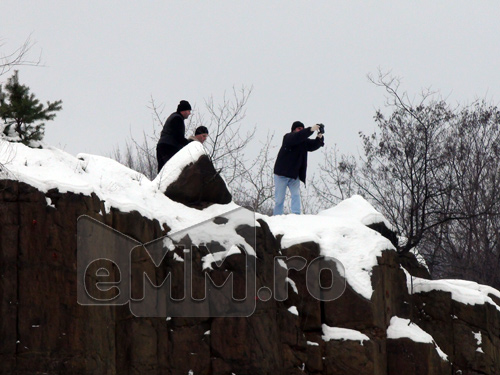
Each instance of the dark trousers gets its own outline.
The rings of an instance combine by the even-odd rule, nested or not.
[[[156,148],[157,153],[158,169],[158,173],[160,172],[162,168],[169,159],[179,151],[177,147],[170,145],[162,143],[161,143],[157,145],[157,150]]]

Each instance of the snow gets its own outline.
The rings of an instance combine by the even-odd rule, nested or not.
[[[165,165],[157,176],[153,181],[157,186],[160,191],[165,191],[170,184],[176,181],[185,166],[198,160],[200,156],[204,155],[206,152],[201,142],[191,142],[179,152],[174,155]]]
[[[224,205],[213,205],[203,210],[197,210],[171,200],[163,194],[168,185],[175,181],[185,166],[195,162],[205,151],[200,142],[192,142],[175,154],[165,165],[155,180],[151,181],[142,174],[132,170],[112,159],[96,155],[80,154],[75,157],[57,148],[46,146],[42,149],[33,149],[19,143],[9,143],[0,139],[0,162],[6,169],[1,177],[24,182],[45,193],[52,189],[57,189],[62,193],[70,192],[89,196],[94,192],[103,203],[107,214],[112,207],[124,212],[137,211],[146,218],[159,220],[160,226],[166,225],[172,229],[163,241],[167,248],[174,249],[173,241],[179,241],[189,229],[190,240],[196,246],[216,241],[222,246],[223,250],[209,254],[203,258],[204,268],[211,268],[213,262],[220,264],[227,256],[242,252],[235,244],[241,246],[248,255],[255,256],[255,250],[246,242],[244,238],[236,233],[235,228],[243,223],[252,226],[260,226],[255,220],[254,213],[232,203]],[[224,225],[213,223],[213,218],[222,215],[229,220]],[[50,199],[46,198],[47,205],[57,209]],[[175,254],[174,260],[184,262],[182,258]]]
[[[255,215],[267,222],[274,236],[283,235],[280,246],[285,249],[294,245],[310,241],[318,242],[320,249],[320,255],[335,258],[343,265],[347,282],[357,293],[369,300],[373,292],[371,281],[372,268],[377,265],[377,257],[381,256],[383,250],[394,249],[390,241],[365,225],[360,219],[360,212],[365,212],[367,202],[358,198],[351,198],[351,202],[343,207],[354,207],[352,212],[343,209],[338,211],[331,210],[329,215],[284,215],[268,217],[263,215]],[[331,214],[335,212],[341,213],[345,216]],[[363,207],[356,209],[358,203]]]
[[[183,236],[188,229],[194,246],[216,241],[222,246],[223,251],[209,253],[203,259],[204,268],[211,268],[213,263],[222,262],[227,256],[245,251],[252,256],[256,253],[234,229],[241,224],[257,225],[255,217],[265,220],[274,236],[282,235],[281,244],[282,249],[313,240],[319,245],[320,255],[334,258],[342,263],[347,281],[356,293],[370,300],[373,293],[371,281],[372,270],[384,250],[394,249],[390,241],[366,226],[374,223],[383,222],[390,228],[388,221],[360,196],[356,195],[317,215],[283,215],[270,217],[252,213],[232,203],[225,205],[213,205],[203,210],[192,209],[169,199],[163,194],[169,184],[175,181],[185,166],[195,161],[205,152],[201,142],[192,142],[175,155],[164,167],[156,179],[151,181],[146,177],[109,158],[95,155],[81,154],[74,156],[56,148],[44,145],[43,149],[33,149],[19,143],[10,143],[0,139],[0,152],[1,178],[16,180],[26,183],[45,193],[52,189],[57,189],[62,193],[69,192],[90,196],[93,192],[104,203],[106,212],[112,207],[124,212],[137,211],[146,218],[155,219],[171,228],[170,236],[163,239],[163,244],[171,249],[175,248],[173,241]],[[465,280],[429,280],[413,277],[413,293],[421,293],[436,290],[447,292],[458,302],[472,305],[489,303],[500,309],[489,295],[494,295],[500,299],[500,292],[493,288]],[[408,320],[392,316],[387,332],[388,339],[408,338],[416,342],[432,343],[443,360],[449,360],[429,334]],[[366,341],[370,338],[357,330],[329,326],[322,324],[323,341],[342,340]],[[482,332],[473,332],[477,345],[477,352],[482,352]],[[214,222],[212,218],[223,215],[228,220],[222,224]],[[57,210],[57,205],[47,196],[46,205]],[[293,280],[286,278],[294,292],[299,293]],[[297,307],[292,305],[288,310],[291,314],[299,315]],[[408,290],[412,293],[409,275],[406,271]],[[174,252],[174,260],[181,262],[185,261]],[[279,265],[286,268],[284,260],[278,260]],[[319,345],[308,340],[307,345]]]
[[[175,235],[202,222],[201,230],[190,231],[194,245],[212,240],[226,242],[229,246],[222,252],[208,255],[204,260],[206,267],[239,250],[228,244],[238,243],[243,245],[248,254],[254,254],[253,250],[240,238],[227,238],[237,225],[252,219],[255,226],[255,218],[243,213],[233,215],[230,223],[223,225],[212,223],[213,217],[235,211],[240,207],[233,203],[225,205],[213,205],[203,210],[192,209],[169,199],[163,192],[178,177],[184,166],[197,160],[205,151],[201,143],[191,142],[168,161],[156,179],[151,181],[143,175],[109,158],[87,154],[72,155],[53,147],[45,145],[43,149],[33,149],[19,143],[10,143],[0,139],[0,161],[6,168],[2,177],[24,182],[45,193],[51,189],[78,194],[90,195],[94,193],[104,202],[106,212],[112,207],[124,212],[137,211],[146,218],[155,219],[171,228],[170,236],[174,239]],[[268,222],[274,235],[283,234],[282,247],[286,248],[301,242],[315,241],[320,245],[321,255],[336,258],[344,265],[347,280],[353,289],[365,298],[370,299],[373,292],[371,284],[371,271],[382,251],[394,248],[389,241],[376,232],[366,227],[367,222],[386,221],[361,196],[355,196],[318,215],[292,215],[268,217],[263,215],[257,215]],[[53,206],[51,200],[46,203]]]
[[[429,268],[425,259],[421,253],[420,253],[416,247],[413,248],[409,251],[415,256],[417,261],[419,265],[423,266],[429,272],[430,272]]]
[[[213,270],[212,263],[215,263],[219,265],[223,262],[225,258],[233,254],[241,254],[241,252],[236,246],[232,245],[226,240],[229,238],[235,238],[234,233],[227,233],[220,236],[223,244],[228,242],[229,249],[223,251],[210,253],[202,258],[203,266],[203,270],[208,269]],[[247,254],[255,255],[255,250],[248,246]],[[202,237],[208,239],[210,235],[210,230]],[[243,240],[241,237],[240,239],[242,242]]]
[[[392,339],[407,338],[415,342],[424,343],[429,343],[434,345],[436,350],[438,354],[443,360],[448,361],[448,357],[439,347],[435,342],[432,336],[423,330],[417,325],[413,323],[408,319],[400,318],[396,316],[393,316],[390,321],[390,324],[387,330],[387,338]]]
[[[482,343],[482,335],[480,331],[476,333],[474,331],[473,333],[477,343],[477,347],[476,351],[484,354],[484,352],[481,347]]]
[[[47,206],[49,206],[55,208],[56,208],[52,202],[52,200],[48,197],[46,197]]]
[[[255,256],[254,250],[233,229],[242,224],[258,225],[254,218],[260,218],[266,221],[275,236],[282,235],[281,247],[285,249],[303,242],[314,241],[319,245],[320,255],[335,258],[343,265],[347,282],[360,295],[370,300],[374,289],[371,284],[372,270],[384,250],[394,249],[390,241],[365,225],[383,221],[389,227],[385,218],[360,196],[356,195],[317,215],[283,215],[270,217],[252,213],[233,203],[225,205],[214,205],[202,210],[193,209],[169,199],[163,194],[168,185],[174,181],[185,166],[197,160],[205,151],[201,143],[191,142],[168,161],[156,179],[151,181],[145,176],[109,158],[95,155],[81,154],[74,156],[56,148],[46,145],[41,149],[30,148],[20,143],[11,143],[0,139],[0,150],[1,178],[16,180],[26,183],[45,193],[52,189],[58,189],[61,193],[68,192],[90,196],[93,192],[104,203],[106,212],[112,207],[124,212],[136,211],[145,217],[171,227],[169,238],[163,238],[167,247],[174,248],[172,241],[197,225],[197,230],[189,231],[194,246],[215,241],[221,244],[223,251],[210,253],[203,258],[205,268],[211,268],[212,263],[221,261],[229,255],[244,251]],[[489,303],[500,309],[488,294],[492,294],[500,299],[500,292],[492,288],[468,281],[458,280],[428,280],[413,277],[413,293],[439,290],[450,292],[454,300],[468,304],[480,304]],[[228,219],[227,224],[213,223],[213,218],[221,215]],[[46,204],[56,210],[58,206],[47,196]],[[299,292],[293,280],[286,278],[295,293]],[[177,255],[173,255],[176,261],[184,261]],[[281,260],[280,265],[286,267],[286,263]]]
[[[345,340],[360,341],[360,344],[363,345],[363,341],[370,341],[369,337],[362,333],[358,331],[350,329],[334,327],[331,327],[323,323],[322,328],[323,334],[322,339],[327,342],[331,340]]]
[[[295,282],[291,279],[287,277],[285,278],[286,282],[290,284],[293,290],[296,294],[299,294],[298,289]]]
[[[277,262],[282,268],[287,269],[288,269],[288,268],[285,261],[283,259],[279,258],[278,257]]]
[[[179,256],[178,254],[174,252],[173,255],[173,259],[180,262],[184,262],[184,259]]]
[[[369,225],[382,222],[386,225],[386,227],[392,230],[392,226],[384,216],[380,213],[368,202],[360,195],[354,195],[349,198],[342,201],[337,205],[331,208],[319,212],[318,216],[326,216],[340,218],[349,217],[355,219],[368,226]]]
[[[167,224],[174,233],[240,207],[233,203],[225,205],[213,205],[203,210],[192,209],[169,199],[163,193],[168,185],[176,178],[184,166],[196,160],[205,151],[200,142],[191,142],[168,161],[157,178],[152,182],[145,176],[109,158],[87,154],[78,154],[76,157],[57,148],[45,145],[43,149],[32,149],[20,143],[10,143],[0,138],[0,163],[5,166],[0,177],[26,183],[45,193],[52,189],[57,189],[62,193],[70,192],[90,196],[93,192],[104,202],[107,212],[112,207],[124,212],[138,211],[141,215],[152,220],[157,219],[161,225]]]
[[[296,306],[292,306],[287,310],[291,313],[298,316],[299,314]]]
[[[416,277],[413,277],[413,293],[420,293],[434,291],[441,291],[450,293],[452,299],[463,304],[475,305],[488,303],[496,307],[496,309],[500,311],[500,306],[489,296],[490,294],[500,299],[500,291],[488,286],[482,285],[475,282],[457,279],[451,279],[429,280]],[[407,285],[409,293],[412,294],[410,275],[405,269],[406,279],[407,277]]]

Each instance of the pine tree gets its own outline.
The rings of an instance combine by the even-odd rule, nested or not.
[[[16,142],[20,142],[31,147],[39,147],[41,141],[44,135],[44,121],[53,120],[56,115],[56,112],[62,109],[62,101],[48,102],[46,107],[38,100],[28,87],[19,83],[18,71],[15,71],[14,75],[8,79],[3,90],[0,84],[0,117],[5,124],[0,125],[0,136],[3,129],[3,137],[10,141]]]

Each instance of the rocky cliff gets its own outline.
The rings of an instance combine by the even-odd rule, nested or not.
[[[254,254],[238,251],[227,253],[221,268],[216,266],[215,258],[200,246],[193,253],[194,283],[200,282],[206,272],[216,281],[224,281],[229,272],[236,275],[247,271],[242,260],[249,257],[255,260],[255,284],[254,311],[248,316],[223,317],[208,311],[195,318],[182,313],[177,316],[140,317],[132,314],[129,304],[92,306],[78,304],[78,263],[79,219],[83,215],[119,232],[139,244],[147,244],[179,230],[182,216],[169,221],[163,219],[186,211],[168,212],[161,218],[131,209],[103,198],[102,192],[71,192],[69,188],[42,187],[26,179],[18,169],[17,178],[10,177],[0,181],[0,361],[0,373],[12,374],[303,374],[500,374],[500,293],[491,288],[459,280],[428,280],[425,270],[411,256],[399,257],[387,239],[373,229],[387,233],[384,223],[368,224],[375,229],[344,226],[339,232],[340,237],[353,240],[372,238],[383,247],[375,252],[373,267],[360,267],[367,277],[369,288],[362,289],[352,268],[363,263],[361,252],[353,252],[344,258],[346,288],[340,297],[331,301],[314,298],[308,289],[307,269],[297,270],[285,265],[288,299],[270,298],[260,291],[278,292],[273,289],[276,272],[276,257],[303,259],[310,263],[325,253],[323,242],[329,231],[318,232],[317,239],[292,240],[286,229],[293,223],[258,215],[254,223],[239,223],[232,230],[255,250]],[[224,219],[222,204],[200,201],[201,192],[181,194],[185,189],[177,189],[174,199],[193,205],[189,210],[202,217],[208,211],[213,219],[206,221],[216,229],[208,232],[214,235],[232,219]],[[159,267],[153,267],[153,273],[160,281],[166,272],[182,269],[182,250],[173,244]],[[185,186],[196,165],[197,158],[176,175],[176,186]],[[223,196],[226,202],[229,194],[219,182],[211,186],[211,197]],[[360,243],[359,249],[371,249],[372,243]],[[186,231],[193,243],[196,230]],[[322,284],[328,284],[328,276],[322,275]],[[303,217],[305,225],[315,220]],[[109,194],[119,194],[114,186]],[[93,163],[87,163],[84,168],[91,169]],[[320,221],[328,223],[326,215]]]

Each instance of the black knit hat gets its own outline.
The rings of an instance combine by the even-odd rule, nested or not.
[[[292,131],[292,133],[295,129],[300,127],[305,128],[304,124],[303,123],[299,121],[295,121],[292,125],[291,129]]]
[[[181,100],[177,108],[177,112],[181,112],[186,110],[190,110],[192,109],[191,106],[188,101],[184,100]]]
[[[208,134],[208,129],[204,126],[201,126],[197,127],[195,131],[195,135],[204,134]]]

